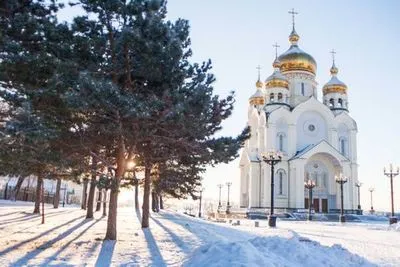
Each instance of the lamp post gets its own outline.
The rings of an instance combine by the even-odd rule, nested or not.
[[[231,209],[230,202],[230,198],[229,200],[230,192],[230,187],[232,184],[232,182],[228,182],[226,183],[228,190],[228,197],[227,202],[226,213],[229,214],[230,212],[230,207]]]
[[[369,188],[370,196],[371,208],[370,213],[372,214],[374,213],[373,204],[373,194],[374,188],[370,187],[372,188]]]
[[[312,192],[313,194],[313,189],[316,185],[314,181],[310,179],[308,179],[304,184],[305,188],[309,190],[308,210],[308,220],[311,221],[312,219],[312,213],[311,215],[313,204],[313,197]]]
[[[347,177],[345,177],[341,174],[340,174],[334,178],[339,185],[340,183],[341,199],[341,207],[340,222],[344,223],[346,221],[345,218],[344,214],[344,210],[343,205],[344,207],[343,198],[343,185],[348,181]]]
[[[388,173],[386,170],[386,168],[384,168],[384,175],[390,178],[391,194],[391,211],[390,224],[398,223],[397,222],[397,217],[395,217],[394,212],[394,208],[393,189],[393,178],[398,175],[399,175],[399,168],[398,166],[396,171],[393,170],[393,168],[392,164],[390,164]]]
[[[362,185],[362,183],[358,181],[355,184],[355,185],[358,189],[358,205],[357,210],[358,208],[357,214],[361,215],[362,211],[361,213],[360,197],[360,188]]]
[[[201,188],[200,191],[199,206],[199,210],[198,217],[200,218],[202,215],[201,211],[202,203],[202,193],[204,190],[204,188]]]
[[[222,207],[221,200],[221,190],[223,186],[223,184],[219,184],[217,185],[219,189],[219,202],[218,206],[217,211],[220,212]]]
[[[64,193],[62,205],[64,207],[65,206],[66,198],[67,187],[67,183],[65,183],[64,186]]]
[[[270,151],[270,152],[263,154],[262,157],[263,161],[270,165],[271,167],[271,209],[270,214],[268,218],[268,224],[271,228],[276,226],[276,217],[274,214],[274,166],[282,160],[282,158],[281,154],[274,151]]]

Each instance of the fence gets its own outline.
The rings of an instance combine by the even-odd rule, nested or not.
[[[26,188],[22,188],[16,196],[15,200],[31,202],[35,202],[36,198],[36,188],[30,188],[24,187]],[[3,189],[0,193],[0,198],[3,199],[9,200],[12,198],[14,189],[15,187],[11,186],[7,186],[9,187]],[[54,202],[55,197],[55,193],[54,193],[46,191],[44,193],[44,203],[53,204]],[[71,198],[69,192],[65,195],[65,199],[64,201],[64,196],[61,191],[60,196],[60,202],[66,201],[65,202],[65,204],[70,204],[71,202]]]

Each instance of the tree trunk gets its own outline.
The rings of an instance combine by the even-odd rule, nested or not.
[[[148,228],[149,226],[149,214],[150,198],[151,174],[151,165],[147,163],[145,167],[144,189],[143,197],[142,216],[142,228]]]
[[[5,188],[4,195],[4,199],[7,200],[8,186],[9,181],[8,183],[7,181]]]
[[[153,190],[151,193],[151,197],[152,211],[155,212],[156,212],[156,194]]]
[[[86,219],[90,219],[93,218],[93,212],[94,198],[96,186],[96,177],[97,165],[97,161],[93,156],[92,158],[92,170],[90,186],[88,200],[87,208],[87,212]]]
[[[44,182],[42,182],[41,187],[41,196],[42,212],[42,219],[41,223],[44,224],[45,222],[45,217],[44,202]]]
[[[158,212],[160,211],[159,200],[159,195],[156,191],[155,193],[155,212],[159,213]]]
[[[107,216],[107,211],[106,207],[107,201],[107,190],[104,190],[103,199],[103,214],[101,215],[106,216]]]
[[[16,185],[12,193],[12,195],[11,200],[16,201],[21,187],[25,178],[26,177],[19,177]]]
[[[119,183],[119,179],[114,177],[116,185],[115,183],[111,187],[110,195],[109,208],[107,224],[107,230],[105,238],[105,240],[116,240],[117,234],[117,211],[118,199]]]
[[[139,197],[138,192],[139,194],[138,190],[139,192],[139,182],[137,178],[135,181],[135,209],[138,210],[139,210]]]
[[[56,210],[59,206],[60,198],[60,193],[61,185],[62,181],[61,178],[57,178],[56,190],[53,206]]]
[[[162,210],[164,209],[164,205],[162,196],[160,193],[159,198],[159,202],[161,211]]]
[[[40,174],[39,176],[38,174],[37,179],[36,192],[35,201],[35,205],[33,213],[36,214],[40,214],[40,210],[41,192],[41,186],[43,182],[43,179]]]
[[[88,179],[85,178],[83,182],[83,189],[82,196],[81,209],[82,209],[86,210],[87,198],[87,191],[88,183]]]
[[[102,190],[98,190],[98,197],[96,205],[96,210],[94,211],[97,211],[95,212],[100,211],[101,207],[102,195]]]

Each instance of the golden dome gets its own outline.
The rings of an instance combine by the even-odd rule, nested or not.
[[[291,44],[290,48],[278,58],[281,63],[280,69],[282,73],[290,71],[304,71],[309,72],[315,75],[317,66],[316,62],[313,57],[302,50],[298,47],[297,43],[299,39],[299,35],[293,30],[289,37]]]
[[[347,94],[347,88],[346,84],[345,84],[337,78],[338,69],[333,62],[332,68],[331,66],[330,72],[332,76],[330,80],[327,84],[324,85],[323,90],[323,94],[325,95],[331,93]]]
[[[267,90],[268,89],[277,87],[289,89],[289,83],[287,79],[280,73],[279,69],[276,69],[273,74],[267,78],[265,82]]]
[[[262,94],[261,89],[262,88],[258,87],[256,92],[249,98],[249,101],[251,105],[264,105],[265,101],[263,93]]]
[[[263,82],[262,82],[258,79],[256,83],[256,88],[262,88],[263,86]]]

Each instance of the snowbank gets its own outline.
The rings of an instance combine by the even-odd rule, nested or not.
[[[243,241],[230,242],[222,241],[213,242],[202,246],[195,250],[192,255],[185,263],[184,266],[263,266],[333,266],[376,266],[359,256],[351,253],[339,245],[334,245],[330,247],[320,245],[319,243],[300,236],[293,232],[293,236],[289,239],[278,237],[258,237]]]

